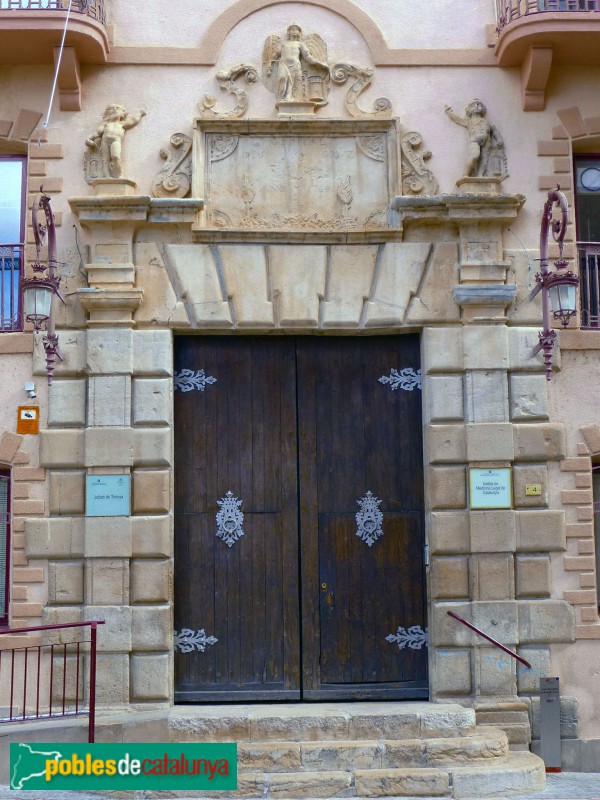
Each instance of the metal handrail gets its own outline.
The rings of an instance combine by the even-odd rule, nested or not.
[[[26,11],[66,11],[68,4],[62,0],[0,0],[0,12],[13,10]],[[106,18],[104,0],[73,0],[71,8],[71,13],[81,14],[96,20],[106,27]]]
[[[23,274],[24,268],[24,243],[6,243],[0,242],[0,332],[10,332],[21,331],[23,327],[21,308],[21,297],[19,287],[19,281]]]
[[[447,610],[447,614],[461,623],[488,641],[495,646],[521,663],[528,668],[532,670],[532,665],[523,658],[481,630],[453,612]]]
[[[35,626],[24,628],[0,628],[0,636],[4,636],[65,629],[90,627],[90,640],[76,641],[47,645],[40,644],[5,648],[0,648],[0,687],[6,687],[9,700],[9,713],[7,717],[0,719],[0,723],[27,721],[88,714],[88,742],[93,743],[95,739],[95,714],[97,639],[97,625],[105,624],[104,620],[95,620],[75,623]],[[81,644],[90,644],[89,678],[89,695],[88,710],[80,709],[79,686],[81,663]],[[67,709],[66,681],[67,677],[67,655],[73,655],[73,651],[68,651],[67,647],[75,647],[75,709]],[[42,675],[42,649],[46,649],[46,655],[49,659],[48,713],[40,712],[40,682]],[[62,699],[60,711],[53,710],[54,669],[55,658],[61,656],[60,647],[62,647]],[[35,714],[27,714],[28,694],[27,684],[31,661],[29,657],[31,651],[33,659],[33,670],[36,683],[34,694],[35,704]],[[15,691],[15,685],[19,677],[14,674],[20,670],[15,663],[15,653],[23,652],[22,663],[23,671],[19,695],[22,699],[22,712],[17,714],[12,712],[18,703]],[[8,678],[2,681],[2,662],[4,653],[10,653]]]
[[[498,34],[505,26],[516,19],[528,16],[549,13],[572,12],[600,12],[600,0],[496,0],[497,20],[497,30]]]

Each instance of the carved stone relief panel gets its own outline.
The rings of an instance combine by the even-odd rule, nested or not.
[[[306,123],[256,122],[229,122],[225,125],[199,119],[194,194],[206,198],[206,206],[200,217],[198,228],[225,233],[229,230],[258,234],[272,232],[365,232],[389,234],[395,227],[395,213],[389,208],[394,185],[398,186],[396,129],[393,121],[350,121],[336,120]]]

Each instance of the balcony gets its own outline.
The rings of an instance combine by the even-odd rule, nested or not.
[[[497,29],[498,37],[495,51],[500,67],[521,67],[522,109],[529,111],[544,110],[546,87],[552,66],[561,64],[577,66],[600,66],[600,0],[496,0],[498,25]]]
[[[24,262],[23,257],[23,244],[0,244],[0,332],[13,332],[22,330],[22,317],[21,313],[19,280],[21,276]]]

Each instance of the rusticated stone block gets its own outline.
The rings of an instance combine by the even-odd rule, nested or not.
[[[47,518],[45,519],[27,520],[25,527],[25,548],[28,558],[71,559],[84,556],[84,518]]]
[[[576,512],[576,519],[581,522],[590,521],[594,519],[593,505],[588,505],[577,507]]]
[[[84,430],[55,429],[53,430],[42,430],[39,435],[40,447],[40,465],[46,468],[75,468],[84,466]]]
[[[453,375],[449,376],[429,376],[424,379],[424,390],[426,395],[430,422],[454,421],[462,421],[464,416],[463,380],[462,375]]]
[[[130,698],[132,702],[166,701],[170,698],[171,682],[170,656],[166,654],[132,654],[130,661]]]
[[[132,543],[132,556],[137,557],[172,557],[172,535],[173,519],[169,516],[136,516],[131,519]]]
[[[520,601],[518,605],[519,609],[519,643],[524,644],[531,643],[540,645],[549,643],[575,641],[575,611],[565,600],[549,600]]]
[[[466,477],[465,468],[460,466],[450,466],[446,467],[432,467],[427,470],[427,479],[428,499],[431,508],[436,509],[446,508],[450,509],[465,508],[466,504]]]
[[[513,556],[505,554],[485,555],[473,556],[472,561],[473,586],[472,595],[475,600],[505,600],[514,598],[515,586]]]
[[[128,704],[130,699],[129,690],[129,658],[127,654],[106,653],[99,652],[97,658],[97,669],[96,700],[98,704],[109,706],[116,706]],[[105,626],[101,626],[101,633],[98,637],[98,642],[102,640]]]
[[[513,645],[518,641],[517,634],[518,619],[517,617],[517,601],[493,601],[489,602],[434,602],[433,607],[433,618],[431,629],[434,633],[436,639],[429,644],[441,647],[468,647],[481,644],[481,638],[461,623],[449,616],[446,612],[451,611],[477,627],[481,628],[503,644],[508,645]]]
[[[133,373],[133,332],[127,328],[97,329],[92,328],[87,331],[87,363],[89,374],[94,375],[108,375],[129,374]]]
[[[5,430],[0,441],[0,463],[7,464],[11,463],[21,444],[23,437]]]
[[[470,527],[471,547],[472,553],[483,553],[514,552],[516,545],[516,536],[515,515],[513,511],[507,510],[487,510],[485,511],[471,511],[470,516]]]
[[[544,375],[529,375],[511,374],[510,379],[510,410],[511,418],[516,421],[528,421],[538,419],[548,419],[547,382]]]
[[[461,327],[438,327],[434,328],[425,328],[423,332],[423,372],[428,374],[438,372],[462,372],[463,366],[462,331]]]
[[[170,606],[162,605],[154,606],[136,606],[132,608],[132,644],[134,650],[149,651],[153,650],[160,651],[170,651],[173,645],[172,610]]]
[[[61,625],[80,622],[87,619],[83,614],[83,608],[80,606],[68,606],[47,606],[43,609],[42,616],[42,624],[51,626],[56,625]],[[45,631],[41,634],[42,644],[58,644],[69,643],[77,640],[73,628],[65,628],[49,631]]]
[[[86,558],[129,558],[132,552],[131,517],[85,517],[84,538],[84,550]]]
[[[532,327],[512,327],[508,329],[509,345],[510,369],[515,371],[542,372],[544,369],[543,354],[539,352],[536,356],[532,356],[533,349],[538,345],[538,339],[539,329]],[[556,347],[553,356],[554,365],[559,367],[559,356]]]
[[[431,512],[428,516],[428,528],[430,550],[432,555],[470,553],[470,545],[469,517],[467,512]]]
[[[171,508],[170,489],[170,472],[165,470],[135,470],[133,474],[133,514],[167,513]]]
[[[591,471],[592,468],[591,457],[573,457],[569,458],[565,458],[560,464],[561,471],[572,472]]]
[[[518,424],[513,426],[514,434],[515,459],[522,461],[539,461],[564,459],[566,450],[566,434],[564,426],[544,423],[536,424]]]
[[[548,505],[548,470],[546,464],[515,464],[513,468],[513,490],[514,502],[516,507],[543,507]],[[526,495],[526,488],[528,484],[540,484],[542,488],[541,495]]]
[[[48,472],[49,484],[50,514],[58,516],[80,515],[85,513],[85,472],[77,470],[65,472],[59,471],[52,471]]]
[[[129,466],[133,463],[133,432],[132,428],[116,427],[85,428],[85,466],[98,467],[106,467]]]
[[[467,421],[471,423],[502,423],[508,421],[508,389],[507,374],[505,370],[471,370],[465,374],[465,404]]]
[[[63,361],[57,360],[56,365],[55,379],[71,376],[81,376],[86,374],[87,367],[86,360],[86,349],[87,331],[67,330],[60,333],[60,345]],[[42,337],[37,337],[34,341],[33,362],[33,375],[46,376],[46,357],[42,342]]]
[[[133,425],[169,425],[171,420],[171,410],[173,389],[171,380],[167,378],[135,378],[133,382]]]
[[[454,694],[469,695],[472,690],[471,659],[471,651],[467,650],[435,648],[434,659],[435,664],[434,677],[436,693],[441,695]]]
[[[168,560],[146,559],[136,559],[131,561],[130,599],[132,603],[164,603],[170,599],[170,591],[172,568],[172,562]]]
[[[541,552],[564,551],[566,547],[565,522],[565,511],[545,510],[532,510],[516,512],[517,542],[517,551],[522,552]]]
[[[44,500],[26,499],[18,500],[13,498],[12,510],[15,515],[40,515],[44,513],[45,508],[45,504]]]
[[[135,330],[133,334],[133,371],[136,376],[148,375],[168,377],[173,374],[172,332],[167,330]]]
[[[133,462],[136,467],[148,467],[169,466],[172,460],[171,447],[171,428],[142,428],[134,429],[133,438]]]
[[[590,423],[582,426],[580,429],[589,450],[593,455],[600,453],[600,424],[596,423]]]
[[[510,461],[514,458],[513,427],[510,423],[476,423],[466,425],[467,459],[470,462],[501,461]]]
[[[99,653],[115,652],[128,653],[132,648],[132,619],[131,608],[111,606],[85,605],[83,609],[84,619],[88,621],[101,620],[105,621],[98,636],[97,645]]]
[[[595,603],[598,600],[595,592],[591,590],[573,590],[571,591],[565,591],[564,594],[565,600],[572,605],[587,605]]]
[[[565,571],[582,571],[595,569],[595,557],[593,556],[565,556],[563,562]]]
[[[85,569],[85,602],[90,605],[127,605],[129,600],[129,563],[127,559],[111,558],[87,558]]]
[[[465,430],[464,425],[430,425],[426,427],[425,434],[427,445],[429,463],[465,462],[466,458],[466,449]]]
[[[519,693],[528,694],[538,694],[540,686],[539,681],[540,677],[545,677],[550,675],[551,662],[549,647],[517,647],[517,653],[532,665],[532,670],[518,662],[516,663],[517,673],[517,684]]]
[[[567,524],[565,527],[567,538],[580,538],[578,539],[593,538],[594,528],[592,523],[588,522]]]
[[[550,560],[549,556],[539,555],[516,555],[516,588],[518,597],[549,597],[551,589],[551,583]]]
[[[476,648],[475,659],[475,690],[477,694],[486,695],[512,696],[516,695],[516,660],[506,656],[495,647],[481,647]]]
[[[576,489],[572,490],[561,490],[561,501],[563,505],[582,505],[593,502],[593,495],[591,489]]]
[[[53,381],[52,389],[49,393],[48,406],[48,427],[84,427],[86,419],[86,379],[61,379]]]
[[[58,605],[63,604],[76,605],[84,602],[83,583],[84,568],[82,561],[51,561],[48,565],[48,603]]]
[[[88,427],[128,427],[131,422],[131,375],[101,375],[90,377],[88,383]]]
[[[509,364],[508,329],[504,326],[485,326],[469,325],[463,329],[463,347],[464,369],[469,370],[488,370],[495,369],[506,370]]]
[[[430,580],[432,597],[438,599],[458,599],[469,598],[469,564],[467,555],[462,557],[437,557],[432,560],[430,572]]]

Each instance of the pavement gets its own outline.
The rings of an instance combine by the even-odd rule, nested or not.
[[[546,787],[543,791],[532,794],[513,796],[510,800],[600,800],[600,773],[582,773],[565,772],[558,774],[548,774]],[[155,792],[119,792],[111,793],[89,792],[35,791],[10,791],[8,786],[0,786],[0,800],[118,800],[146,800],[151,797],[155,800],[159,800],[163,793]],[[207,794],[195,798],[189,797],[185,800],[203,800]],[[501,798],[484,798],[488,800],[508,800],[504,794]],[[409,798],[388,798],[385,800],[412,800]],[[224,794],[220,800],[230,800]],[[428,798],[416,798],[413,800],[428,800]],[[164,792],[164,797],[168,798],[170,793]],[[482,797],[471,800],[485,800]],[[431,798],[431,800],[440,800],[440,798]]]

